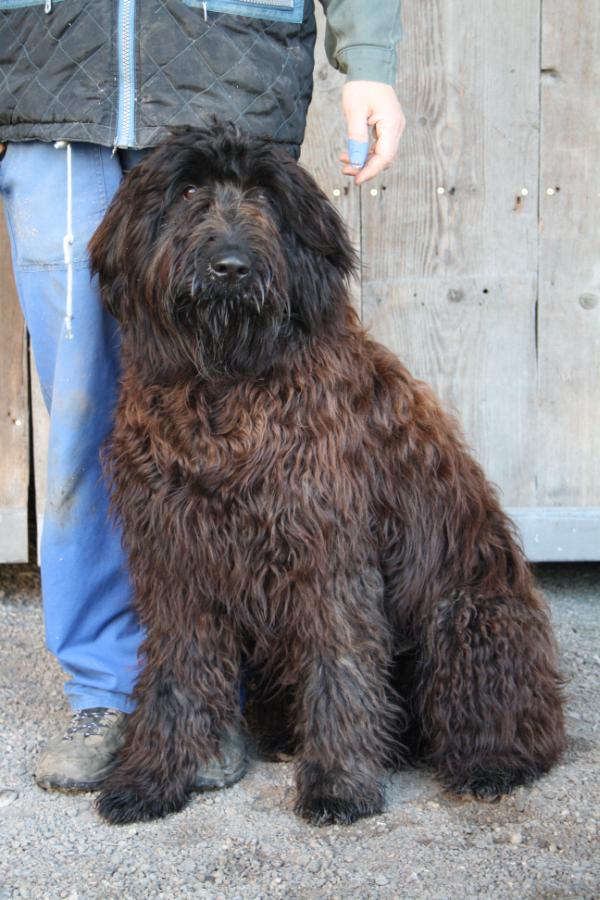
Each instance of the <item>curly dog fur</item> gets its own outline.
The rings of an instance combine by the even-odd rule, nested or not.
[[[342,221],[311,177],[276,145],[244,139],[230,127],[177,133],[127,176],[90,245],[105,304],[122,324],[123,385],[107,457],[114,507],[123,527],[137,609],[147,635],[125,747],[99,798],[100,814],[115,824],[159,817],[183,808],[194,784],[198,761],[215,755],[222,731],[238,721],[241,665],[249,666],[272,699],[286,698],[274,720],[296,749],[297,812],[314,823],[344,822],[379,812],[383,803],[382,772],[409,744],[432,765],[445,788],[493,799],[549,770],[561,753],[564,737],[560,686],[549,616],[494,492],[463,443],[459,429],[426,385],[413,379],[396,357],[365,334],[351,305],[347,285],[356,261]]]

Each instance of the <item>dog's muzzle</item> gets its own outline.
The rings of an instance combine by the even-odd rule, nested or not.
[[[243,279],[250,273],[252,265],[250,255],[240,250],[226,250],[213,255],[209,262],[209,273],[216,279],[224,283],[234,284],[239,282]]]

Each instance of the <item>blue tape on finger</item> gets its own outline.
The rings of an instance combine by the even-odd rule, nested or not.
[[[363,167],[366,161],[369,147],[368,141],[363,142],[352,139],[348,139],[348,154],[351,166],[359,168]]]

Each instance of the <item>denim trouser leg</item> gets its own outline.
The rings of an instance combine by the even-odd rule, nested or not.
[[[62,240],[66,230],[66,151],[38,142],[10,144],[0,167],[0,182],[10,234],[17,289],[28,327],[45,400],[51,418],[48,469],[48,493],[41,545],[41,571],[47,645],[70,677],[65,690],[73,709],[108,705],[128,712],[132,706],[130,695],[137,672],[137,652],[143,635],[131,606],[131,593],[118,528],[109,521],[107,492],[100,468],[99,449],[111,426],[118,382],[118,334],[115,322],[101,307],[96,283],[91,281],[85,248],[122,176],[121,158],[105,148],[82,144],[72,144],[73,198],[73,340],[65,337],[66,268],[63,262]]]

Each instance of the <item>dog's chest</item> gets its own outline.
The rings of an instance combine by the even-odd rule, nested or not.
[[[156,479],[155,503],[167,506],[170,517],[187,530],[200,558],[203,553],[218,562],[219,572],[241,588],[250,571],[255,585],[258,571],[264,572],[264,583],[277,583],[282,571],[309,571],[316,558],[338,553],[341,546],[350,546],[368,525],[370,506],[363,429],[347,405],[329,397],[328,404],[319,404],[289,388],[284,392],[240,386],[237,390],[218,395],[200,394],[185,399],[162,397],[160,411],[156,411],[149,450]]]

